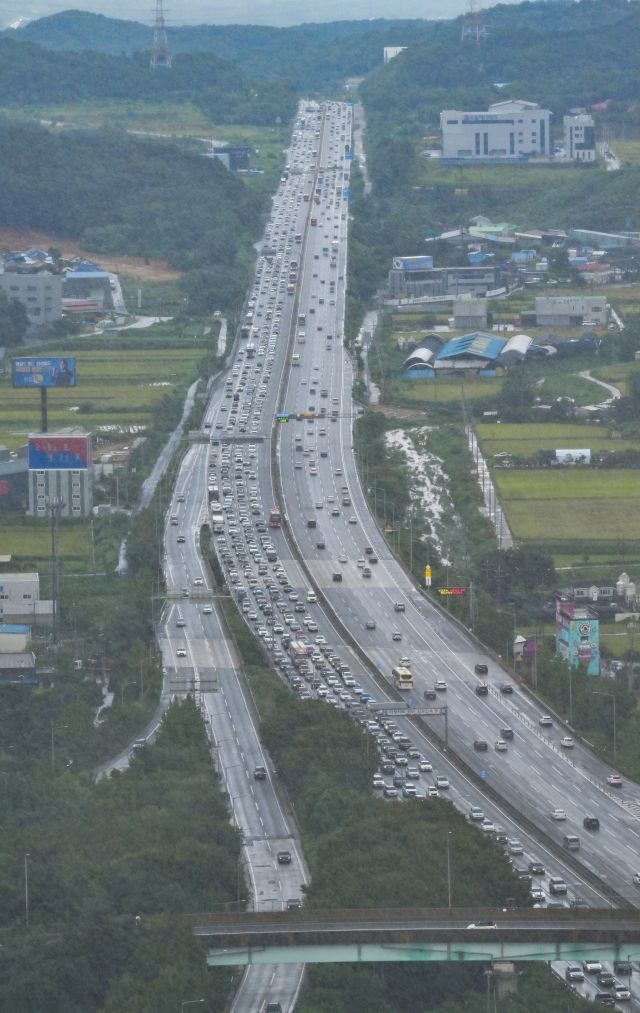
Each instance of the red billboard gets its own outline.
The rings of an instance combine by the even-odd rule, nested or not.
[[[63,469],[86,470],[91,464],[91,455],[90,436],[85,436],[58,434],[29,435],[28,444],[29,470]]]

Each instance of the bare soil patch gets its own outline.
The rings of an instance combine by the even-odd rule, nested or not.
[[[21,230],[0,227],[0,252],[25,249],[34,246],[46,250],[50,247],[55,247],[61,251],[64,257],[80,256],[97,263],[106,270],[141,281],[154,282],[171,282],[181,278],[181,273],[171,268],[163,261],[147,261],[143,258],[131,256],[98,254],[84,249],[77,241],[33,230]]]

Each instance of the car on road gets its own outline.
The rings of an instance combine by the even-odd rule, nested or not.
[[[282,865],[287,864],[291,864],[292,860],[291,852],[287,850],[277,851],[277,862]]]
[[[186,626],[186,622],[183,618],[179,618],[176,622],[176,626],[182,628]]]
[[[506,695],[512,695],[514,690],[513,685],[509,683],[504,683],[499,686],[501,694]]]
[[[522,844],[519,840],[514,838],[510,838],[507,843],[507,850],[508,854],[513,855],[519,855],[523,854],[524,849]]]
[[[488,750],[488,744],[486,740],[475,740],[473,744],[474,750],[483,752]]]
[[[575,746],[575,742],[573,738],[569,736],[564,736],[560,741],[560,746],[565,749],[573,748]]]
[[[253,775],[255,780],[265,780],[267,776],[266,768],[262,765],[255,765]]]
[[[575,963],[569,963],[565,971],[565,977],[568,983],[580,982],[584,982],[584,972],[580,965]]]
[[[507,743],[504,739],[500,739],[495,742],[495,750],[499,752],[506,752],[508,747],[507,748]]]
[[[467,929],[473,930],[480,929],[488,929],[493,930],[497,929],[497,925],[494,921],[488,920],[479,920],[479,921],[471,923],[467,925]]]
[[[207,615],[211,615],[213,610],[211,605],[205,605],[202,610],[203,614]]]
[[[400,631],[396,630],[394,630],[392,634],[392,639],[394,642],[398,642],[402,640],[402,635]]]
[[[585,973],[590,974],[599,974],[602,970],[602,965],[600,961],[592,959],[588,959],[583,961],[583,969]]]
[[[442,679],[437,679],[434,684],[435,691],[443,692],[447,690],[447,686],[446,681]]]
[[[435,780],[435,784],[436,788],[441,789],[447,789],[451,786],[448,778],[443,775],[436,775]]]
[[[623,780],[620,774],[611,774],[607,776],[607,783],[612,786],[617,787],[621,787],[623,783]]]
[[[488,675],[488,665],[483,663],[479,663],[474,665],[474,670],[477,675]]]
[[[182,544],[185,543],[185,536],[183,535],[179,535],[177,538],[177,542],[178,544]]]
[[[542,727],[551,727],[553,724],[553,720],[550,715],[542,715],[539,719],[538,723]]]
[[[178,648],[176,651],[176,656],[179,658],[184,658],[187,656],[187,652],[185,648]]]
[[[485,819],[485,814],[483,810],[479,807],[474,805],[470,809],[468,814],[470,819],[475,822],[481,822]]]
[[[561,808],[556,808],[550,811],[550,817],[556,821],[562,821],[566,820],[567,816],[566,811]]]
[[[600,829],[600,822],[598,817],[590,815],[586,815],[583,820],[583,826],[584,828],[592,831],[596,831]]]
[[[375,630],[376,628],[376,624],[375,620],[370,619],[366,621],[365,628],[368,630]]]

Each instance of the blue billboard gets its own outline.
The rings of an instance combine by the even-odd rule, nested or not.
[[[12,369],[12,383],[14,388],[71,387],[76,386],[76,367],[75,358],[41,357],[13,358]]]
[[[393,269],[400,270],[407,272],[428,270],[433,268],[433,260],[432,256],[422,255],[421,256],[397,257],[393,257]]]

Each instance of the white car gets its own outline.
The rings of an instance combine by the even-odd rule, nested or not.
[[[567,818],[565,810],[560,808],[556,808],[551,811],[550,815],[553,820],[558,821],[563,821]]]

